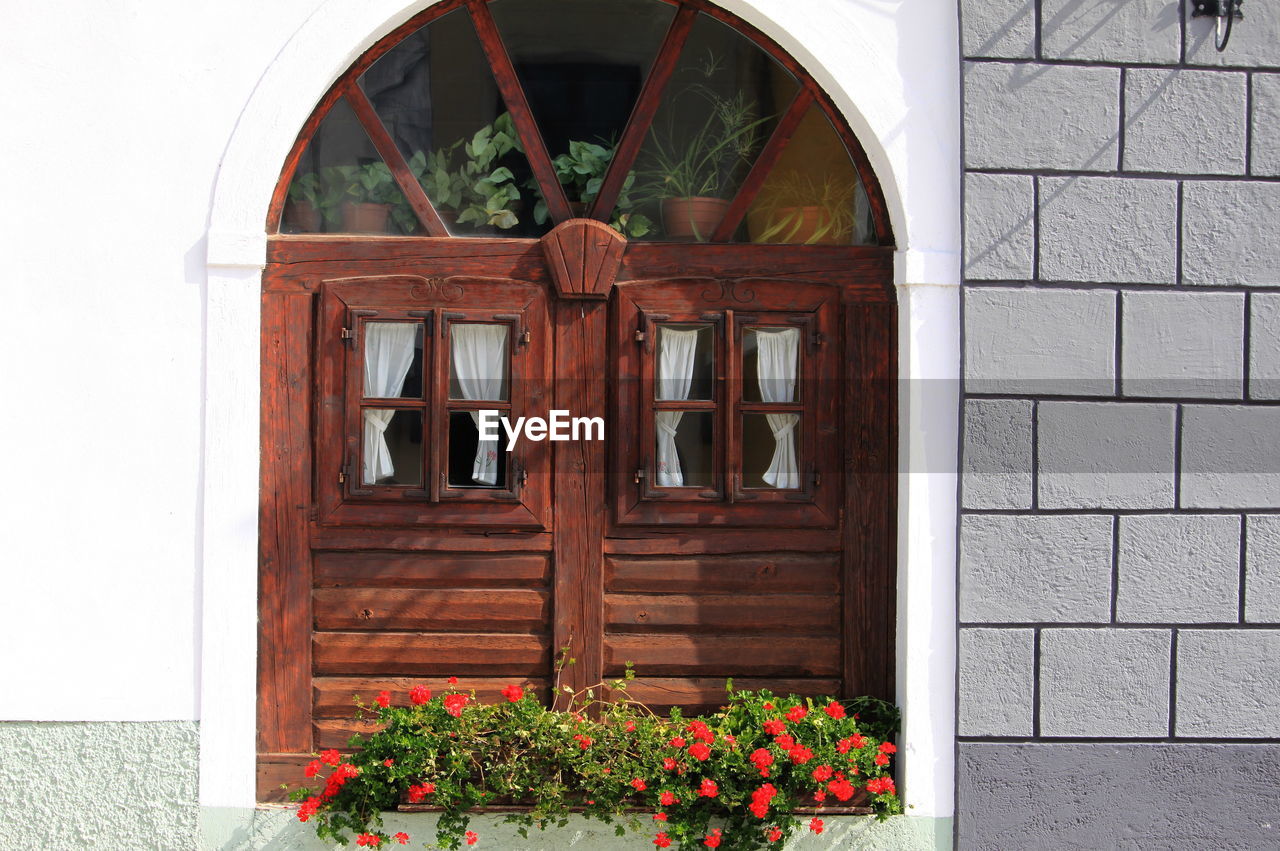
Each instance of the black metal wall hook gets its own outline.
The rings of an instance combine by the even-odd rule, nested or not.
[[[1224,51],[1230,39],[1234,20],[1244,18],[1241,8],[1243,0],[1193,0],[1192,18],[1201,17],[1213,17],[1217,18],[1215,37],[1215,46],[1218,52]]]

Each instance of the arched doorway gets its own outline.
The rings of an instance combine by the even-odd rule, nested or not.
[[[586,686],[636,665],[634,695],[654,705],[715,706],[729,675],[741,686],[800,692],[893,695],[895,315],[889,226],[875,179],[858,144],[815,83],[768,39],[707,3],[634,0],[571,2],[552,20],[528,0],[439,4],[408,22],[362,56],[322,100],[291,152],[272,203],[268,268],[263,280],[262,479],[258,739],[261,798],[279,784],[271,766],[289,768],[312,749],[346,744],[352,697],[456,676],[483,695],[514,679],[548,693],[554,685]],[[603,419],[604,440],[520,440],[509,453],[478,431],[483,410],[518,417]],[[627,49],[616,48],[609,27],[631,34]]]

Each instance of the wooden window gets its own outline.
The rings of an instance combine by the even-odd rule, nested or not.
[[[535,0],[444,0],[404,24],[362,55],[323,98],[292,148],[272,200],[263,302],[258,741],[260,797],[270,800],[317,748],[344,747],[353,729],[351,696],[439,685],[450,675],[488,700],[513,681],[550,698],[560,649],[576,659],[557,682],[580,689],[636,667],[632,695],[657,707],[707,708],[722,701],[725,676],[742,686],[805,694],[893,694],[896,447],[894,245],[882,196],[865,154],[820,87],[770,39],[704,0],[604,0],[579,6],[574,28],[550,27]],[[605,419],[605,440],[482,442],[476,424],[481,411],[548,418],[552,410]],[[707,153],[707,103],[734,108],[733,145],[713,152],[714,170],[672,174]],[[601,86],[580,85],[588,70]]]

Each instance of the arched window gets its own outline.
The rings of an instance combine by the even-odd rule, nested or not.
[[[782,692],[893,695],[896,348],[891,236],[879,187],[862,150],[826,95],[783,50],[751,27],[702,0],[453,0],[430,7],[372,47],[337,81],[302,128],[273,198],[264,293],[259,685],[259,796],[265,800],[313,749],[347,746],[353,694],[398,693],[452,676],[490,698],[507,682],[521,682],[549,698],[556,686],[586,687],[635,666],[633,695],[653,705],[703,708],[720,704],[725,681]]]

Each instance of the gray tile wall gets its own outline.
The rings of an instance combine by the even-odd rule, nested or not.
[[[963,65],[965,283],[959,617],[957,840],[960,848],[1136,847],[1280,847],[1278,749],[1280,745],[1280,4],[1248,0],[1225,53],[1213,50],[1211,21],[1189,18],[1191,0],[959,0]]]

